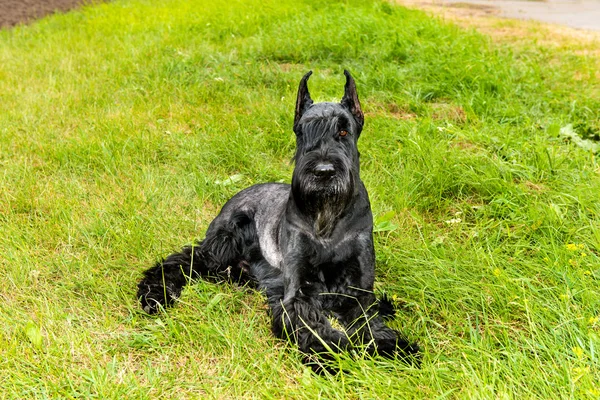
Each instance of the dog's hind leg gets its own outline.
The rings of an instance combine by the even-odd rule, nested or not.
[[[256,282],[258,289],[266,295],[269,306],[271,310],[279,304],[283,298],[284,292],[283,274],[281,270],[273,267],[264,259],[250,263],[250,274]]]
[[[190,281],[201,277],[219,281],[223,280],[242,284],[255,281],[248,270],[253,258],[259,257],[260,252],[254,224],[250,217],[242,213],[235,213],[226,222],[217,218],[210,227],[204,240],[192,246],[186,246],[180,252],[172,254],[151,268],[144,272],[144,276],[138,285],[138,291],[137,295],[143,309],[149,313],[155,313],[162,307],[172,305],[181,292],[184,286]]]

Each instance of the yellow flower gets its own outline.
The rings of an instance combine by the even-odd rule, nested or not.
[[[588,367],[576,367],[572,369],[575,373],[580,375],[584,375],[590,372],[590,368]]]
[[[596,317],[591,317],[588,319],[588,323],[591,325],[595,325],[596,324],[600,321],[600,317],[598,316],[594,316]]]
[[[582,252],[581,255],[581,257],[585,257],[588,255],[584,252]]]
[[[573,259],[569,259],[568,261],[571,266],[577,266],[577,261]]]
[[[584,354],[584,350],[580,347],[578,346],[576,346],[571,349],[575,355],[579,358],[582,358]]]
[[[578,247],[577,245],[573,243],[570,243],[566,245],[567,250],[571,251],[575,251],[579,248]]]

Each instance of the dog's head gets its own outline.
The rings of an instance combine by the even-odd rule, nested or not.
[[[364,117],[357,94],[355,82],[349,72],[344,70],[346,78],[345,91],[340,103],[325,102],[321,103],[313,103],[306,83],[313,71],[307,73],[300,81],[295,111],[294,126],[297,142],[296,154],[294,158],[296,164],[292,180],[292,188],[295,199],[303,202],[302,206],[319,208],[326,204],[330,206],[345,207],[354,195],[359,181],[359,153],[357,147],[357,142],[364,124]]]

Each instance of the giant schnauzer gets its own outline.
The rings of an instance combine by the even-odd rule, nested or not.
[[[272,330],[275,336],[292,340],[311,361],[316,355],[327,358],[334,352],[361,348],[369,354],[414,359],[418,352],[418,345],[407,342],[398,332],[384,325],[382,309],[373,292],[375,259],[372,229],[373,221],[368,194],[359,175],[359,155],[357,144],[364,122],[364,116],[360,105],[354,80],[348,71],[344,71],[346,78],[344,95],[340,103],[313,103],[307,85],[311,70],[301,79],[298,91],[293,129],[296,135],[295,167],[291,184],[271,183],[254,185],[238,193],[227,202],[208,228],[205,239],[170,256],[145,272],[138,286],[138,297],[144,310],[149,313],[156,313],[161,307],[171,305],[188,282],[199,277],[237,282],[257,287],[266,294],[272,319]],[[344,331],[333,328],[329,318],[335,318],[344,326]]]

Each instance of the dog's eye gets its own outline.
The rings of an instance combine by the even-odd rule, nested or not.
[[[343,136],[341,137],[347,136],[348,132],[349,131],[344,130],[340,130],[339,132],[339,136]]]

